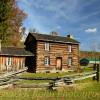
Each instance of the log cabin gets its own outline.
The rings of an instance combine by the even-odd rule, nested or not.
[[[22,69],[27,66],[25,64],[26,60],[26,57],[33,57],[34,56],[31,52],[27,51],[23,48],[8,47],[2,47],[4,48],[0,48],[0,73],[4,73],[10,71],[16,71],[20,69]]]
[[[27,56],[27,62],[28,70],[32,72],[56,72],[60,71],[60,72],[64,71],[73,70],[77,69],[79,66],[79,42],[72,37],[71,35],[67,35],[66,37],[59,36],[56,32],[51,32],[53,33],[49,35],[45,34],[33,33],[29,33],[24,44],[25,44],[25,48],[27,51],[31,51],[34,55],[34,59],[28,58]]]

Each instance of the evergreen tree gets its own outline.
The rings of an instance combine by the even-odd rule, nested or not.
[[[7,40],[6,39],[9,34],[8,30],[9,26],[9,21],[8,21],[10,17],[11,5],[11,4],[10,0],[0,0],[0,38],[3,42]]]

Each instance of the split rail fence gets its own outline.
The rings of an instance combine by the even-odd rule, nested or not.
[[[9,84],[13,84],[15,81],[20,80],[51,80],[53,81],[47,84],[46,83],[44,84],[45,83],[38,85],[42,87],[49,87],[47,88],[52,90],[54,86],[55,87],[59,87],[59,84],[63,82],[64,84],[68,85],[74,83],[75,81],[82,80],[89,78],[93,78],[92,79],[97,81],[98,83],[99,81],[99,64],[95,64],[92,71],[81,73],[74,74],[70,75],[62,76],[64,77],[50,78],[41,78],[43,77],[37,78],[24,78],[26,77],[22,78],[21,78],[17,76],[16,78],[16,75],[24,72],[27,71],[27,68],[20,70],[16,72],[13,72],[0,76],[0,86]],[[37,85],[33,84],[34,86],[33,87],[39,86]],[[25,86],[28,87],[30,86]],[[24,87],[23,85],[22,87]]]
[[[59,87],[59,84],[61,86],[63,82],[66,86],[67,85],[74,83],[75,81],[82,80],[89,78],[92,78],[94,82],[95,79],[98,83],[99,81],[99,64],[95,64],[93,68],[92,66],[92,71],[81,73],[80,73],[69,75],[64,76],[55,78],[41,78],[43,77],[37,78],[28,78],[22,77],[24,78],[17,78],[20,80],[52,80],[52,82],[48,83],[34,84],[30,86],[29,85],[25,85],[25,89],[26,88],[29,87],[27,88],[31,87],[29,88],[36,87],[34,88],[41,87],[47,87],[47,88],[52,90],[54,86],[55,87]],[[24,87],[23,85],[20,87]]]

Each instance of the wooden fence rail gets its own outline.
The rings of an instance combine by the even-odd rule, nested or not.
[[[25,80],[50,80],[54,81],[45,86],[48,86],[49,90],[51,87],[51,89],[61,82],[64,82],[66,84],[70,84],[74,82],[74,81],[81,80],[93,77],[93,80],[96,80],[98,83],[99,79],[99,66],[97,63],[95,66],[94,64],[93,71],[89,72],[80,73],[76,74],[68,75],[62,77],[50,78],[41,78],[43,77],[35,78],[27,78],[23,77],[23,78],[18,77],[14,77],[14,78],[13,80],[13,76],[17,76],[16,75],[23,72],[27,70],[27,68],[20,70],[16,72],[13,72],[0,76],[0,85],[10,84],[14,82],[15,81],[20,80],[18,79]],[[6,80],[8,81],[5,81]]]
[[[23,68],[25,69],[22,69],[18,71],[11,72],[4,74],[0,76],[0,88],[6,85],[10,86],[7,84],[12,84],[17,81],[19,80],[17,79],[13,76],[17,76],[16,75],[24,72],[27,71],[27,68]]]
[[[98,83],[99,81],[99,64],[94,64],[93,69],[93,71],[89,72],[82,73],[76,76],[79,76],[75,78],[73,78],[73,81],[81,80],[85,79],[90,78],[92,77],[94,81],[95,79]]]
[[[96,76],[96,74],[92,74],[90,75],[85,76],[81,77],[77,77],[79,78],[72,79],[73,81],[86,79],[89,78]]]
[[[25,69],[20,69],[19,71],[15,71],[4,74],[0,76],[0,79],[7,78],[7,77],[11,77],[24,72],[27,71],[27,68],[23,68]]]

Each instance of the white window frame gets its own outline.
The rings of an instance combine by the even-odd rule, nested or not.
[[[50,64],[50,57],[46,56],[45,55],[44,62],[45,66],[49,66]]]
[[[68,66],[72,66],[72,57],[68,57]]]
[[[72,52],[72,45],[68,45],[68,52]]]
[[[6,59],[6,63],[7,67],[8,65],[12,65],[12,58],[11,57],[7,57]]]
[[[45,50],[49,51],[50,49],[50,44],[47,42],[45,42]]]

